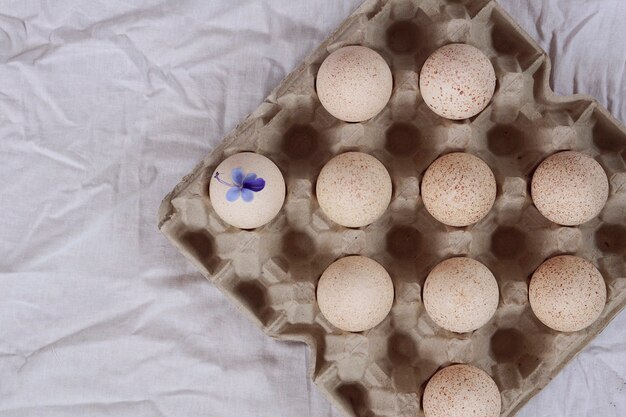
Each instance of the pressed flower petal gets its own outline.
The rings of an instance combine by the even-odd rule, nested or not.
[[[244,174],[242,169],[240,168],[233,168],[231,172],[231,177],[235,185],[241,186],[243,184]]]
[[[250,173],[246,175],[243,181],[243,185],[244,184],[247,182],[255,180],[257,177],[258,176],[254,173]]]
[[[255,178],[254,180],[250,181],[244,181],[243,185],[244,189],[248,189],[255,192],[261,191],[265,186],[265,180],[262,178]]]
[[[246,188],[242,188],[241,191],[242,200],[245,202],[249,202],[253,200],[254,196],[254,192]]]
[[[232,202],[236,201],[239,197],[241,193],[241,189],[237,187],[231,187],[226,193],[226,197],[227,201]]]

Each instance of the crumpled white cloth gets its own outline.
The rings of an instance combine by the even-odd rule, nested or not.
[[[244,317],[156,231],[156,211],[162,197],[250,111],[359,4],[360,0],[197,0],[0,1],[0,417],[114,416],[233,417],[339,417],[307,377],[308,356],[304,345],[271,340]],[[533,0],[501,2],[553,58],[553,83],[558,93],[584,92],[595,96],[622,120],[626,120],[626,3],[620,0]],[[623,417],[626,409],[626,313],[622,314],[520,413],[524,417]]]

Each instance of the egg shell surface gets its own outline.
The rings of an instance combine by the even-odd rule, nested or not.
[[[481,159],[471,154],[457,152],[444,155],[433,162],[426,171],[422,180],[422,198],[427,211],[435,218],[446,225],[458,227],[466,226],[478,222],[490,211],[495,201],[497,190],[495,176],[487,164]]]
[[[226,158],[214,171],[209,184],[209,198],[213,208],[219,217],[228,224],[243,229],[251,229],[259,227],[271,221],[281,210],[285,197],[286,190],[283,175],[277,166],[268,158],[260,154],[249,152],[242,152]]]
[[[422,97],[429,108],[442,117],[455,120],[466,119],[478,114],[488,105],[494,94],[496,83],[495,71],[489,59],[481,50],[468,44],[454,43],[439,48],[426,60],[421,70],[419,82]]]
[[[540,265],[534,273],[529,286],[529,299],[532,310],[538,319],[547,326],[555,330],[565,332],[572,332],[582,330],[595,322],[605,307],[607,292],[605,282],[601,274],[590,261],[579,257],[568,255],[561,255],[549,259]]]
[[[384,213],[390,203],[392,192],[392,183],[391,178],[386,168],[379,160],[372,156],[361,152],[347,152],[332,158],[322,169],[318,177],[316,185],[316,193],[319,204],[323,211],[332,221],[347,227],[360,227],[372,223]]]
[[[499,389],[491,377],[481,369],[465,364],[459,364],[446,367],[437,372],[428,382],[423,394],[423,408],[425,417],[500,417],[501,405],[501,397]]]
[[[582,153],[573,151],[565,151],[554,154],[543,161],[538,167],[533,175],[531,183],[531,194],[533,202],[542,215],[552,222],[562,225],[569,226],[582,224],[598,216],[607,201],[609,190],[609,185],[606,173],[596,160]]]
[[[358,332],[370,329],[382,322],[388,314],[392,306],[394,297],[394,289],[392,280],[385,268],[377,262],[369,258],[361,256],[347,256],[332,263],[323,273],[318,283],[317,290],[317,299],[319,307],[324,317],[332,324],[340,329],[350,332]]]
[[[316,87],[318,96],[324,108],[332,115],[341,120],[349,122],[359,122],[367,120],[378,114],[386,105],[391,97],[393,86],[393,79],[391,71],[386,61],[375,51],[369,48],[361,46],[346,46],[331,53],[323,62],[319,69],[316,80]]]
[[[483,264],[473,259],[465,257],[457,257],[445,260],[437,265],[429,274],[424,284],[423,297],[424,305],[428,314],[435,323],[445,329],[459,333],[473,331],[485,325],[493,316],[498,306],[499,300],[499,291],[497,282],[491,271]]]

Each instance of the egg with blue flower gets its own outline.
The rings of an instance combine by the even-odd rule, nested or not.
[[[262,155],[251,152],[242,152],[229,157],[219,164],[211,176],[209,184],[209,196],[210,202],[217,215],[226,223],[241,229],[253,229],[269,223],[281,210],[285,197],[285,182],[281,172],[274,162]]]

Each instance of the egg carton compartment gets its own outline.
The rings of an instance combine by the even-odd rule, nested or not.
[[[550,63],[547,56],[494,1],[412,0],[369,0],[277,87],[263,103],[166,196],[159,211],[159,229],[226,295],[270,336],[280,339],[301,341],[309,344],[311,357],[310,376],[331,401],[348,416],[422,416],[420,400],[426,382],[439,368],[458,362],[474,364],[492,376],[502,393],[502,416],[512,416],[611,320],[626,304],[626,129],[593,99],[585,96],[558,97],[549,88]],[[544,260],[557,254],[576,254],[592,261],[605,278],[608,290],[606,307],[597,322],[581,332],[567,333],[554,332],[535,319],[528,302],[528,284],[531,274]],[[371,257],[386,267],[394,282],[396,300],[388,317],[372,330],[349,334],[336,329],[320,314],[315,295],[316,284],[324,269],[337,259],[353,253]],[[492,60],[497,76],[496,92],[490,105],[476,117],[461,121],[443,120],[428,109],[420,95],[417,76],[424,61],[437,48],[451,42],[466,42],[479,48]],[[390,64],[395,84],[390,102],[380,114],[364,123],[346,123],[333,118],[321,105],[315,93],[315,76],[323,59],[334,50],[355,43],[378,51]],[[580,150],[595,158],[606,171],[610,184],[609,200],[598,217],[578,227],[562,227],[546,220],[531,203],[529,188],[532,171],[549,155],[565,149]],[[259,152],[275,162],[285,177],[287,192],[284,207],[271,223],[253,230],[240,230],[223,223],[213,210],[207,194],[209,178],[217,165],[228,156],[243,151]],[[500,304],[490,323],[468,334],[456,334],[437,327],[425,312],[420,296],[427,273],[440,261],[453,256],[469,256],[487,265],[499,281]],[[336,154],[352,150],[373,154],[389,169],[393,183],[392,202],[384,215],[371,225],[353,230],[335,224],[324,215],[315,198],[315,181],[323,165]],[[499,188],[492,212],[474,226],[455,228],[438,223],[426,210],[421,200],[419,185],[425,170],[439,155],[462,150],[479,156],[492,168]]]

